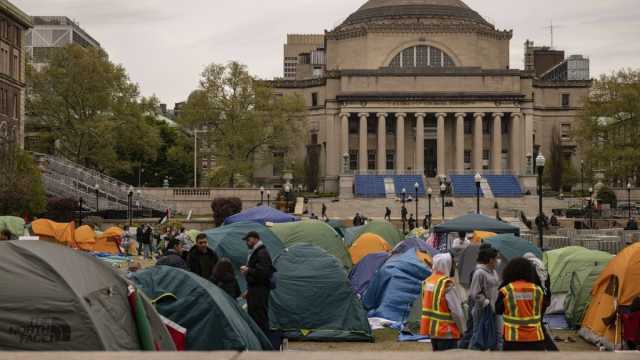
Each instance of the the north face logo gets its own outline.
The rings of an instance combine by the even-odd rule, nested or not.
[[[9,330],[9,334],[19,337],[19,343],[48,343],[67,342],[71,341],[71,329],[68,323],[63,319],[55,317],[49,318],[32,318],[30,322],[20,327],[16,327],[12,326]]]

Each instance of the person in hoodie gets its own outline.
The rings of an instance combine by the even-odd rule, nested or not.
[[[187,264],[182,257],[182,245],[180,241],[176,239],[171,239],[167,248],[166,254],[158,260],[156,264],[158,266],[169,266],[182,269],[184,270],[188,270]]]
[[[235,299],[239,298],[241,296],[241,292],[232,263],[228,258],[221,258],[216,265],[213,271],[213,274],[210,281],[223,290],[230,296]]]

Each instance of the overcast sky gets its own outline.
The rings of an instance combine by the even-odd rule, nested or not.
[[[237,60],[248,65],[251,72],[263,78],[282,76],[283,47],[287,33],[321,33],[326,29],[332,29],[365,2],[364,0],[82,0],[10,0],[30,15],[66,16],[75,20],[98,41],[109,54],[112,61],[123,64],[133,81],[140,85],[143,95],[156,95],[171,108],[175,102],[184,100],[196,85],[204,65]],[[467,0],[467,4],[501,29],[514,29],[514,36],[511,45],[511,68],[523,68],[523,44],[526,38],[547,46],[550,42],[549,25],[552,20],[555,27],[555,46],[572,54],[584,54],[591,59],[592,77],[626,67],[640,67],[640,7],[636,0]]]

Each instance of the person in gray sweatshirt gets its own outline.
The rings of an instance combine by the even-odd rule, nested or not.
[[[487,306],[491,306],[494,311],[495,301],[497,300],[500,283],[500,278],[496,270],[499,265],[498,251],[489,244],[483,244],[480,248],[477,262],[477,266],[473,274],[471,285],[469,291],[469,302],[473,304],[471,311],[470,310],[473,326],[471,330],[471,334],[475,334],[474,330],[478,328],[483,319],[484,311]],[[499,318],[496,316],[496,326],[498,333],[496,335],[498,339],[498,348],[500,343],[501,328]],[[472,335],[469,347],[474,348],[475,339]],[[487,349],[478,349],[481,350],[489,350]]]

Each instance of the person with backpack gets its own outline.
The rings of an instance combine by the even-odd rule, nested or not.
[[[271,257],[266,247],[262,242],[258,233],[254,231],[247,234],[244,238],[246,244],[249,249],[249,253],[247,265],[240,268],[241,273],[245,276],[247,283],[247,290],[246,297],[248,309],[248,313],[262,331],[269,336],[270,330],[268,313],[270,292],[273,286],[272,279],[275,269],[272,264]]]
[[[241,295],[241,291],[235,275],[235,271],[231,262],[228,258],[221,258],[216,265],[213,271],[210,281],[223,290],[230,296],[235,299],[239,298]]]

